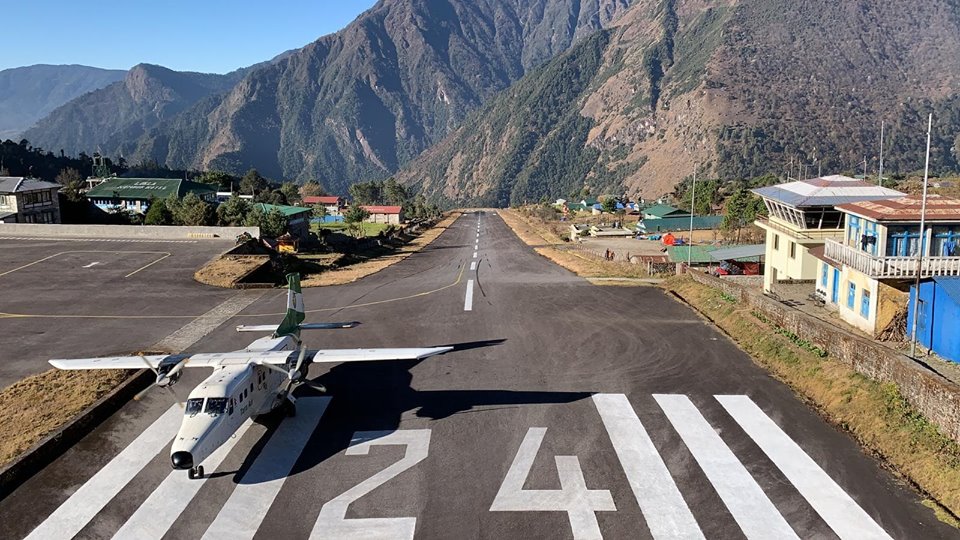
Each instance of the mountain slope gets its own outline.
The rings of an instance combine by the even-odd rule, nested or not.
[[[129,154],[135,149],[135,140],[162,121],[173,117],[204,98],[227,90],[237,82],[245,71],[241,70],[226,75],[179,72],[155,65],[140,64],[128,71],[122,80],[96,91],[84,95],[56,109],[23,134],[33,145],[53,150],[63,149],[67,153],[75,155],[82,151],[90,152],[99,149],[110,155]]]
[[[122,78],[125,72],[121,70],[110,70],[78,65],[34,65],[0,71],[0,140],[18,136],[40,119],[56,108],[85,93],[100,89]]]
[[[226,95],[197,104],[193,109],[159,126],[140,141],[137,156],[154,158],[176,167],[219,168],[237,172],[253,166],[269,175],[322,181],[328,188],[343,192],[351,182],[388,175],[452,131],[469,113],[531,69],[610,22],[627,9],[629,0],[382,0],[341,32],[319,39],[276,64],[250,73]]]
[[[618,19],[603,42],[585,41],[499,96],[453,134],[410,165],[397,177],[447,201],[505,204],[566,195],[587,185],[598,191],[658,196],[692,173],[695,162],[707,173],[730,179],[773,172],[798,174],[798,163],[808,164],[807,171],[862,171],[863,156],[868,156],[869,171],[875,171],[881,119],[887,122],[885,157],[887,171],[910,171],[922,166],[926,111],[935,111],[937,120],[933,158],[936,169],[957,169],[960,126],[960,95],[955,93],[960,72],[960,6],[949,0],[897,3],[765,0],[643,0]],[[548,91],[558,81],[580,81],[587,67],[591,79],[557,95]]]

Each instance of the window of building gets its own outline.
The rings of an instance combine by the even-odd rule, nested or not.
[[[825,263],[821,261],[821,285],[826,289],[828,282],[828,270],[829,266]]]
[[[864,289],[862,293],[860,311],[860,315],[864,318],[869,318],[870,308],[870,290]]]
[[[847,246],[859,246],[861,238],[861,218],[851,215],[848,220],[848,227]]]
[[[779,250],[779,236],[778,234],[774,234],[773,241],[773,249],[775,250]]]
[[[790,258],[796,258],[796,243],[794,242],[790,242],[790,249],[789,254]]]
[[[856,286],[853,282],[848,282],[848,286],[847,307],[850,309],[854,309],[855,304],[856,292]]]

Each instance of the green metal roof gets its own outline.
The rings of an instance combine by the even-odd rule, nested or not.
[[[674,231],[685,231],[690,229],[691,223],[691,217],[668,217],[664,218],[646,219],[641,221],[642,227],[648,234],[652,233]],[[723,216],[695,216],[693,219],[693,230],[709,230],[719,227],[723,220]]]
[[[687,262],[688,250],[692,249],[692,263],[709,264],[716,263],[719,261],[712,254],[716,252],[728,252],[739,251],[749,252],[749,256],[744,256],[734,257],[724,256],[722,260],[734,260],[742,262],[755,262],[758,256],[749,251],[757,246],[746,245],[734,246],[693,245],[695,246],[666,246],[667,253],[671,262]]]
[[[691,251],[691,263],[707,264],[715,262],[708,253],[717,249],[717,247],[708,245],[696,246],[666,246],[668,256],[671,262],[688,262],[688,251]]]
[[[216,186],[178,179],[140,178],[113,178],[104,182],[87,192],[85,196],[90,199],[130,199],[147,200],[152,197],[159,198],[166,198],[174,194],[181,197],[191,192],[201,195],[217,192]]]
[[[668,205],[662,204],[658,204],[642,210],[641,212],[645,215],[649,214],[658,218],[664,218],[673,214],[679,213],[681,214],[688,215],[688,213],[684,211]]]
[[[265,203],[257,203],[252,206],[264,212],[268,212],[272,210],[278,210],[286,216],[289,217],[295,216],[304,213],[308,213],[312,212],[312,208],[280,205],[273,205]]]

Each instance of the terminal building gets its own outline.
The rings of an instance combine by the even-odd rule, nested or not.
[[[86,192],[85,197],[100,209],[111,212],[123,209],[145,214],[152,199],[164,199],[174,195],[181,198],[189,193],[194,193],[207,202],[217,203],[217,186],[178,179],[146,178],[109,178]]]
[[[61,217],[58,196],[59,184],[23,177],[0,177],[0,223],[32,223],[55,224],[61,223]]]
[[[844,237],[844,213],[836,208],[837,205],[859,202],[898,198],[905,195],[901,192],[845,176],[835,175],[797,181],[755,189],[754,193],[762,197],[769,215],[754,222],[766,232],[766,244],[763,288],[766,293],[774,292],[776,284],[782,282],[813,282],[819,277],[820,261],[810,251],[816,248],[822,248],[827,239]]]

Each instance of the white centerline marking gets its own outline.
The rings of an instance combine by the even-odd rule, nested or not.
[[[91,521],[167,444],[176,432],[183,415],[179,406],[175,405],[168,410],[74,493],[36,528],[26,537],[40,539],[71,539]]]
[[[205,483],[200,480],[190,480],[186,471],[172,471],[139,507],[130,519],[114,535],[114,539],[131,539],[162,538]],[[215,471],[254,421],[248,419],[240,427],[233,436],[229,439],[204,461],[205,469],[211,472]]]
[[[464,306],[464,311],[472,311],[473,299],[474,284],[474,280],[470,279],[467,283],[465,299]]]
[[[655,539],[692,538],[705,538],[701,530],[684,500],[664,462],[625,395],[621,394],[595,394],[593,399],[644,517],[652,535]]]
[[[784,474],[823,519],[841,539],[889,539],[890,537],[818,464],[747,396],[729,396],[717,395],[716,398],[724,408]]]
[[[743,465],[689,399],[686,395],[655,395],[654,398],[660,406],[729,510],[734,518],[748,538],[799,538]]]
[[[477,258],[477,252],[476,250],[473,254],[473,258]]]
[[[203,536],[204,539],[230,538],[234,539],[253,538],[262,521],[322,416],[330,401],[329,397],[298,399],[296,417],[285,419],[270,438],[260,455],[244,476]]]
[[[476,271],[477,266],[477,262],[473,261],[475,262],[471,262],[470,270],[472,271]]]

